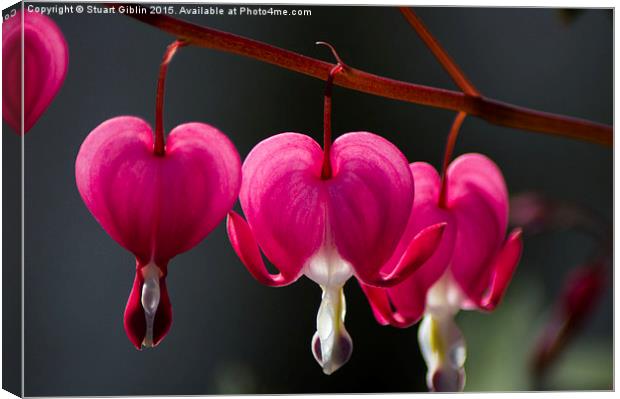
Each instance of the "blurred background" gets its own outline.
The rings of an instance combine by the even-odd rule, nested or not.
[[[104,120],[119,115],[137,115],[154,124],[156,78],[163,53],[173,37],[123,15],[52,15],[67,39],[70,55],[69,73],[60,93],[25,139],[25,383],[27,396],[273,393],[399,392],[426,391],[426,368],[417,345],[417,327],[398,329],[377,324],[357,283],[352,278],[346,286],[347,310],[346,324],[356,348],[349,363],[331,376],[324,375],[309,351],[322,291],[305,277],[287,288],[268,288],[255,281],[233,253],[222,224],[194,249],[171,260],[167,282],[175,313],[171,332],[156,349],[138,352],[125,336],[122,316],[134,275],[134,259],[105,233],[85,207],[75,186],[74,163],[79,147],[88,133]],[[612,11],[509,8],[417,8],[418,14],[482,93],[489,97],[527,107],[611,124],[613,113]],[[531,374],[530,361],[538,338],[556,308],[566,276],[576,266],[591,261],[597,244],[586,234],[572,229],[554,229],[543,234],[526,235],[524,255],[503,303],[492,313],[461,312],[457,318],[468,343],[466,391],[613,389],[612,278],[607,279],[580,329],[541,378]],[[286,131],[301,132],[321,140],[324,82],[249,59],[201,48],[187,47],[179,51],[169,69],[164,120],[168,131],[181,122],[200,121],[214,125],[229,135],[243,158],[259,140]],[[256,39],[331,62],[329,50],[314,44],[318,39],[332,43],[347,64],[379,75],[448,89],[457,89],[395,7],[279,6],[312,11],[306,17],[192,16],[186,20]],[[595,212],[601,224],[612,224],[612,150],[598,145],[495,126],[475,118],[465,120],[455,153],[480,152],[492,158],[502,169],[511,194],[530,191]],[[333,128],[335,135],[364,129],[381,135],[396,143],[410,161],[427,161],[439,168],[453,112],[385,99],[336,87],[333,96]],[[5,140],[20,141],[3,121]]]

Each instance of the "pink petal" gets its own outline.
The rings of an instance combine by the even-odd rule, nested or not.
[[[447,223],[438,223],[424,229],[415,236],[396,265],[389,265],[386,269],[391,271],[387,275],[380,273],[376,276],[369,277],[365,282],[365,284],[382,287],[391,287],[402,282],[425,263],[432,256],[439,245]]]
[[[410,165],[415,183],[415,194],[414,205],[409,219],[407,228],[395,253],[395,257],[403,253],[411,242],[414,236],[427,227],[438,223],[447,222],[440,244],[429,259],[410,276],[401,283],[388,289],[383,290],[361,285],[367,295],[377,319],[381,323],[387,321],[393,326],[406,327],[418,321],[424,312],[427,291],[443,274],[449,264],[455,239],[456,229],[452,216],[445,210],[438,208],[437,204],[441,180],[435,169],[427,163],[417,162]],[[395,314],[387,313],[389,301],[396,310]],[[382,315],[383,320],[376,315]],[[388,264],[394,261],[393,257]],[[378,294],[384,292],[382,296]]]
[[[145,313],[141,302],[142,286],[144,279],[140,270],[144,265],[137,262],[136,273],[133,286],[124,313],[124,327],[127,335],[132,343],[138,350],[142,349],[142,344],[146,334],[146,324]],[[153,330],[153,342],[154,346],[158,345],[168,332],[172,324],[172,308],[166,285],[167,264],[160,267],[165,274],[159,279],[159,284],[161,295],[154,321]]]
[[[406,226],[411,211],[414,194],[413,179],[406,158],[394,145],[382,137],[366,132],[356,132],[343,135],[334,142],[331,155],[334,174],[332,179],[325,183],[329,197],[329,221],[335,244],[341,256],[353,265],[356,275],[362,282],[371,281],[381,283],[376,279],[382,267],[393,255]]]
[[[158,199],[159,164],[152,155],[153,140],[150,126],[141,119],[133,117],[117,117],[104,122],[91,132],[82,144],[76,160],[76,181],[78,189],[86,205],[96,219],[111,237],[124,247],[135,254],[142,264],[147,264],[151,259],[151,242]]]
[[[395,327],[404,328],[408,327],[414,324],[420,318],[407,318],[402,316],[398,310],[394,310],[395,306],[392,304],[388,295],[388,289],[375,287],[359,283],[370,304],[371,308],[376,319],[381,325],[390,325]]]
[[[298,278],[299,274],[286,277],[281,273],[274,275],[270,274],[264,263],[257,243],[246,221],[234,211],[230,211],[228,215],[227,224],[228,235],[233,248],[241,260],[253,277],[263,284],[270,286],[282,286],[290,284]]]
[[[403,230],[410,211],[413,197],[413,180],[404,156],[388,141],[372,133],[359,132],[343,135],[334,142],[331,154],[333,177],[326,180],[321,180],[322,148],[310,137],[296,133],[279,134],[261,142],[251,151],[243,165],[244,176],[240,196],[240,201],[253,235],[268,259],[286,276],[298,276],[308,259],[324,245],[335,245],[340,256],[353,265],[357,276],[362,279],[376,276],[382,264],[391,256]]]
[[[508,205],[507,190],[501,173],[495,164],[485,156],[478,154],[467,154],[455,159],[448,169],[448,209],[456,217],[457,235],[451,266],[452,275],[468,298],[475,303],[480,303],[491,282],[493,271],[493,261],[503,242],[507,223]]]
[[[478,190],[484,194],[483,198],[489,205],[497,221],[500,230],[505,231],[507,227],[508,211],[508,194],[505,181],[500,169],[492,160],[482,154],[472,153],[468,153],[458,157],[449,165],[447,173],[448,177],[448,208],[452,208],[451,204],[459,202],[462,197],[467,197],[471,190]]]
[[[240,160],[234,146],[221,132],[206,124],[192,123],[179,126],[170,133],[164,158],[153,155],[153,136],[150,126],[141,119],[127,116],[109,119],[91,132],[82,145],[76,161],[76,178],[78,189],[90,211],[106,231],[120,244],[135,254],[143,265],[152,260],[158,265],[164,264],[175,255],[187,251],[203,239],[224,217],[233,206],[240,183]]]
[[[241,205],[252,233],[265,255],[283,274],[293,279],[300,275],[302,268],[309,257],[313,255],[324,241],[327,203],[324,185],[320,178],[322,151],[319,145],[310,137],[296,133],[283,133],[271,137],[257,144],[247,157],[243,165],[243,181],[239,197]],[[257,259],[253,256],[245,259]]]
[[[24,72],[23,76],[24,86],[24,133],[28,132],[47,108],[58,92],[64,81],[68,67],[68,49],[63,34],[51,18],[35,12],[25,12],[23,18],[20,12],[2,23],[3,83],[3,117],[16,133],[21,134],[21,92],[22,76],[21,72],[22,64],[22,21],[23,19],[24,48]]]
[[[241,182],[241,163],[239,155],[234,146],[227,136],[215,128],[204,123],[187,123],[178,126],[171,131],[167,138],[165,159],[161,169],[161,212],[159,216],[156,253],[164,259],[175,256],[192,248],[205,238],[224,218],[237,200]]]
[[[501,300],[506,289],[510,281],[518,263],[523,249],[522,236],[522,231],[516,228],[510,235],[500,252],[498,253],[492,266],[493,274],[491,285],[489,291],[482,301],[479,306],[483,309],[488,310],[493,310]]]

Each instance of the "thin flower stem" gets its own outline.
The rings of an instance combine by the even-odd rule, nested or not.
[[[323,160],[321,178],[324,180],[328,179],[332,177],[332,170],[331,166],[330,153],[332,141],[331,116],[331,111],[333,82],[335,75],[344,70],[345,69],[345,65],[340,58],[335,49],[331,44],[324,42],[316,42],[317,45],[323,45],[328,47],[338,62],[330,71],[326,83],[324,93],[324,115]]]
[[[165,92],[165,81],[166,79],[168,66],[173,57],[178,49],[186,44],[182,40],[177,40],[170,44],[167,48],[161,63],[157,87],[156,102],[156,123],[155,134],[154,153],[158,156],[165,156],[165,146],[163,120],[163,107]]]
[[[413,10],[407,7],[399,7],[400,11],[412,27],[448,73],[459,88],[467,95],[477,97],[481,95],[473,84],[468,80],[466,76],[441,45],[437,39],[431,34]]]
[[[440,208],[445,209],[447,205],[447,170],[450,163],[460,128],[467,114],[464,112],[459,112],[456,116],[447,139],[447,140],[442,169],[442,179],[438,205]]]
[[[387,98],[456,111],[463,111],[470,115],[479,117],[497,125],[583,140],[608,146],[613,144],[613,131],[611,126],[576,118],[542,112],[516,106],[483,97],[472,97],[459,92],[399,81],[371,74],[348,66],[346,74],[338,74],[334,79],[335,85]],[[335,65],[251,39],[205,27],[200,26],[164,15],[139,14],[135,13],[129,16],[164,31],[193,45],[245,56],[326,81],[330,71]]]

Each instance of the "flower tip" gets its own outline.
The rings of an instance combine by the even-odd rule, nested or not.
[[[336,288],[328,288],[324,289],[321,305],[317,317],[317,329],[311,341],[311,349],[314,356],[326,375],[330,375],[348,362],[351,356],[353,348],[352,340],[344,325],[344,320],[346,312],[346,305],[342,287]]]
[[[127,336],[136,349],[141,350],[157,346],[167,334],[172,324],[172,309],[165,282],[165,273],[158,267],[152,263],[137,269],[133,287],[126,306],[124,317],[124,325]]]
[[[465,383],[465,372],[464,367],[466,356],[465,342],[462,334],[451,315],[437,314],[439,315],[427,314],[420,325],[418,332],[418,338],[421,351],[428,368],[427,377],[427,385],[430,391],[439,392],[458,392],[463,390]]]
[[[479,305],[481,310],[492,311],[497,307],[503,297],[506,290],[511,280],[515,270],[520,260],[523,249],[522,232],[522,228],[516,228],[510,233],[509,237],[503,247],[497,255],[493,265],[494,272],[491,284],[487,295],[482,300]]]
[[[232,210],[228,212],[226,226],[229,240],[235,252],[251,275],[262,284],[273,287],[285,286],[295,281],[300,276],[294,275],[285,277],[281,272],[277,274],[271,274],[267,269],[262,257],[258,244],[250,227],[243,217]]]
[[[432,375],[429,382],[429,388],[435,392],[462,392],[465,384],[465,374],[463,369],[458,370],[447,368],[445,369],[437,369]]]
[[[522,241],[523,231],[524,230],[520,227],[516,227],[511,233],[509,237],[509,240],[517,240]]]
[[[321,340],[318,332],[315,332],[312,341],[312,352],[316,361],[322,368],[323,373],[326,375],[330,375],[339,369],[348,362],[352,354],[353,348],[352,340],[346,329],[337,337],[337,342],[331,351],[330,357],[323,360]]]

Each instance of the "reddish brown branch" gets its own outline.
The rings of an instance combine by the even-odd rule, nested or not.
[[[472,96],[479,96],[480,94],[471,82],[470,82],[462,71],[440,44],[436,38],[428,31],[423,23],[411,9],[407,7],[398,8],[405,18],[418,35],[424,42],[451,77],[458,87],[466,94]]]
[[[349,67],[333,79],[335,85],[387,98],[462,112],[476,116],[498,125],[584,140],[608,146],[612,145],[613,135],[611,126],[585,120],[541,112],[519,107],[483,97],[472,97],[458,92],[394,80],[365,72],[354,68]],[[251,39],[206,27],[200,26],[164,15],[132,14],[130,16],[166,32],[193,45],[241,55],[320,79],[326,80],[335,65]]]

